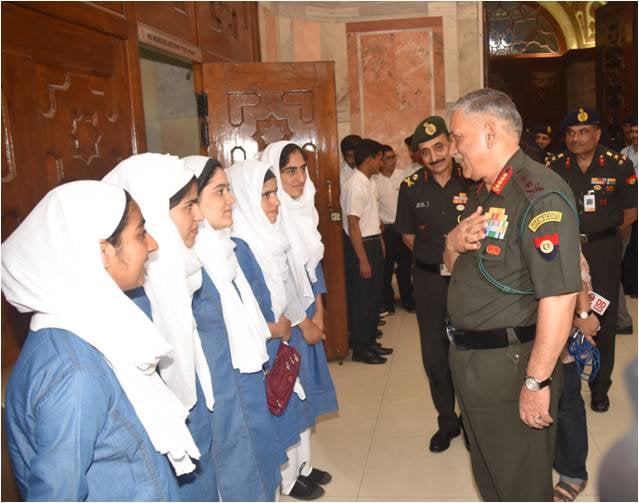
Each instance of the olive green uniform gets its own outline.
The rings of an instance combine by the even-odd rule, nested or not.
[[[450,351],[451,370],[471,446],[471,455],[474,477],[484,500],[552,500],[552,474],[555,427],[539,430],[527,427],[519,418],[519,397],[533,344],[539,299],[580,291],[581,287],[578,228],[574,199],[569,186],[559,177],[518,150],[503,168],[489,193],[483,184],[469,191],[469,199],[463,217],[470,215],[479,206],[491,214],[487,235],[478,251],[461,254],[455,263],[448,293],[448,305],[451,323],[458,331]],[[562,388],[562,376],[557,365],[551,386],[551,416],[556,417],[559,394]],[[542,380],[548,376],[534,376]]]

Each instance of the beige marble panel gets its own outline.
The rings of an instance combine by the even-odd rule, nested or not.
[[[458,76],[461,68],[458,59],[458,45],[457,36],[458,32],[457,13],[457,2],[428,2],[428,15],[442,17],[443,23],[444,66],[445,75],[449,77],[445,79],[445,94],[447,102],[456,100],[459,96]]]
[[[295,61],[317,61],[321,59],[321,49],[320,26],[319,22],[306,21],[294,19],[292,22],[292,31],[294,42],[293,56]]]
[[[479,77],[482,71],[480,54],[481,48],[481,38],[477,29],[478,28],[477,19],[462,19],[458,21],[458,50],[459,68],[458,89],[459,97],[470,91],[474,90],[482,86]]]
[[[279,57],[278,61],[294,61],[298,60],[294,54],[294,47],[298,42],[293,33],[293,23],[291,19],[287,17],[278,16],[276,19],[276,24],[278,32],[279,42],[278,41]]]

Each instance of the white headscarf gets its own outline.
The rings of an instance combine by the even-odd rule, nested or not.
[[[228,169],[227,173],[236,202],[233,208],[233,220],[232,235],[246,241],[253,253],[264,275],[265,281],[271,295],[272,308],[276,322],[286,309],[288,304],[286,284],[289,274],[287,260],[287,253],[291,246],[281,227],[279,216],[275,224],[270,223],[263,211],[261,204],[261,195],[264,183],[264,176],[269,168],[268,164],[255,160],[246,160],[235,163]],[[302,320],[296,320],[290,319],[293,324]]]
[[[234,252],[235,244],[231,239],[231,228],[216,230],[205,220],[200,223],[194,248],[197,255],[219,292],[227,331],[233,367],[246,374],[262,370],[262,365],[269,360],[265,342],[270,336],[270,331],[251,288],[238,263]],[[182,159],[188,168],[199,178],[209,158],[204,156],[194,155]]]
[[[110,365],[156,450],[167,455],[178,475],[190,472],[195,468],[190,458],[199,459],[200,454],[185,424],[188,411],[162,381],[155,371],[158,361],[169,354],[171,349],[148,318],[120,289],[105,269],[101,257],[100,240],[108,238],[116,229],[125,211],[125,194],[122,189],[103,182],[91,181],[78,181],[65,184],[50,191],[2,245],[2,289],[8,301],[21,312],[34,312],[30,328],[35,331],[48,327],[68,330],[98,350]]]
[[[104,177],[105,180],[128,190],[139,205],[146,220],[146,227],[158,244],[159,250],[152,255],[148,264],[144,287],[151,304],[154,323],[167,342],[173,346],[173,352],[169,357],[161,359],[159,365],[160,373],[167,385],[189,410],[196,404],[196,373],[201,385],[207,407],[212,410],[214,401],[210,370],[203,352],[192,311],[192,295],[201,285],[201,265],[193,250],[187,249],[181,236],[170,216],[169,199],[193,178],[193,174],[177,156],[150,153],[132,156],[123,161]]]
[[[308,277],[313,282],[317,282],[316,269],[324,254],[324,248],[318,228],[319,216],[314,203],[315,189],[311,177],[307,175],[302,195],[297,199],[292,198],[283,188],[279,166],[281,154],[285,146],[293,142],[287,141],[279,141],[268,145],[261,155],[261,160],[270,165],[277,178],[279,190],[278,194],[281,204],[280,208],[282,225],[291,243],[290,265],[292,274],[299,294],[304,299],[305,309],[314,302],[315,298]]]

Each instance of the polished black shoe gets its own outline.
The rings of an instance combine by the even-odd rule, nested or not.
[[[449,448],[451,440],[456,437],[460,434],[460,429],[455,432],[444,432],[439,429],[433,436],[430,441],[429,450],[436,453],[445,451]]]
[[[305,501],[315,500],[322,497],[325,493],[324,489],[316,484],[312,482],[307,480],[305,481],[298,477],[289,495],[294,498],[300,500],[307,500]]]
[[[386,305],[385,310],[391,315],[395,314],[396,310],[394,305],[390,304],[388,305]]]
[[[310,482],[317,485],[325,485],[331,482],[332,478],[331,474],[325,471],[315,468],[313,468],[310,474],[307,476],[300,475],[297,479],[306,482]]]
[[[408,302],[403,304],[404,309],[408,312],[415,312],[415,304],[411,302]]]
[[[608,396],[604,394],[605,395],[593,395],[591,402],[591,409],[596,412],[604,412],[608,411],[610,405]]]
[[[632,335],[633,333],[633,328],[631,324],[630,326],[622,327],[618,327],[616,330],[616,334],[627,335]]]
[[[353,351],[352,357],[352,361],[356,362],[360,362],[370,364],[381,364],[386,363],[387,359],[383,357],[371,350],[369,351],[363,351],[361,352],[357,351]]]
[[[376,332],[376,336],[374,337],[379,338],[383,336],[383,332],[381,330],[377,329]]]
[[[386,321],[380,318],[377,323],[377,326],[382,326],[386,324]]]
[[[392,354],[394,350],[391,348],[384,348],[380,343],[376,343],[372,348],[372,351],[377,354],[381,356],[384,356]]]
[[[388,310],[384,307],[382,305],[379,310],[379,317],[382,318],[390,314]]]

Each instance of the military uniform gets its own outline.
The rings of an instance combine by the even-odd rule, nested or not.
[[[429,381],[431,396],[438,413],[438,426],[441,431],[453,433],[459,431],[458,419],[455,413],[455,395],[448,362],[449,343],[445,330],[445,321],[447,314],[446,298],[450,276],[446,273],[442,276],[442,259],[445,237],[457,224],[467,201],[468,182],[462,177],[458,166],[454,166],[452,176],[445,187],[441,187],[423,167],[405,179],[400,188],[397,215],[394,227],[400,234],[415,234],[413,253],[414,264],[413,275],[413,285],[420,338],[423,364]]]
[[[574,154],[567,150],[550,158],[547,165],[567,182],[574,194],[579,214],[579,230],[582,240],[582,249],[590,267],[593,290],[611,302],[604,315],[600,318],[601,326],[596,343],[600,353],[600,367],[598,375],[594,381],[590,383],[593,401],[606,395],[611,384],[611,375],[614,363],[615,340],[622,252],[622,242],[617,228],[623,221],[622,209],[637,208],[636,176],[631,163],[622,155],[598,145],[586,173],[582,172]]]
[[[578,227],[571,190],[563,180],[518,150],[503,168],[489,192],[483,184],[471,191],[463,217],[469,216],[481,205],[491,216],[480,250],[463,253],[457,258],[448,291],[448,304],[454,341],[450,351],[450,361],[453,380],[471,447],[471,457],[475,479],[484,500],[552,500],[552,472],[554,453],[555,426],[539,430],[527,427],[519,418],[519,398],[534,340],[539,299],[576,292],[581,289],[579,258]],[[557,364],[551,385],[551,416],[556,417],[559,395],[562,388],[562,373]],[[548,376],[534,376],[543,379]]]

